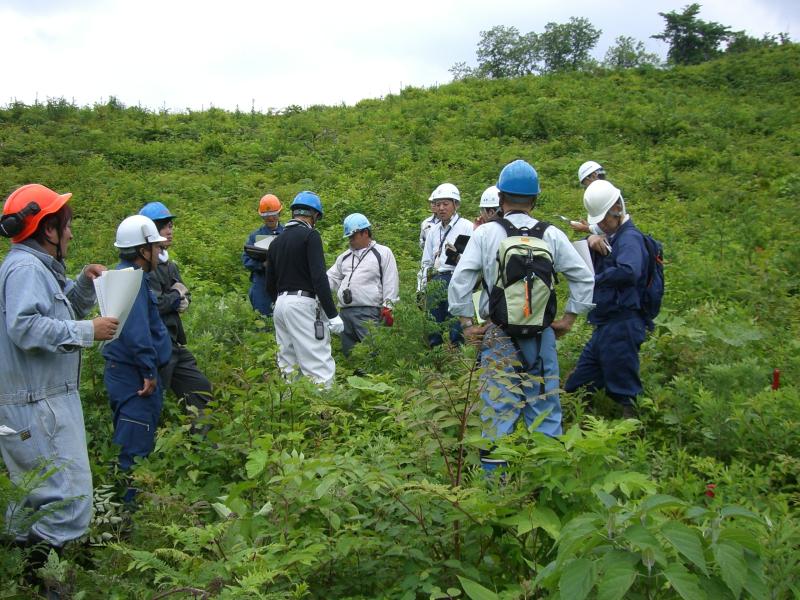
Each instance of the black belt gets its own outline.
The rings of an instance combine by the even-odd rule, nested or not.
[[[288,291],[279,292],[278,296],[292,295],[310,298],[316,298],[316,295],[314,293],[303,290],[290,290]]]

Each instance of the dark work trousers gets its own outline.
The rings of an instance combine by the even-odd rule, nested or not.
[[[604,389],[609,396],[622,406],[633,406],[635,398],[643,390],[639,374],[639,349],[645,338],[646,326],[644,318],[640,315],[634,314],[596,326],[592,336],[583,350],[575,369],[568,378],[564,387],[565,391],[572,392],[584,386],[591,390]]]
[[[340,308],[339,312],[344,324],[344,329],[341,335],[343,353],[348,356],[356,344],[364,340],[369,332],[366,324],[369,322],[380,322],[381,307],[360,306],[354,307],[345,306]]]
[[[272,317],[273,311],[273,301],[266,289],[266,277],[264,273],[253,272],[251,275],[251,284],[249,289],[248,296],[253,307],[256,310],[266,317]]]
[[[113,416],[114,433],[113,442],[121,447],[119,457],[119,465],[122,471],[130,470],[136,457],[146,457],[152,452],[157,428],[163,404],[163,391],[160,383],[150,396],[140,396],[136,393],[143,388],[143,379],[136,366],[107,360],[104,375],[104,381],[109,397],[109,401]]]
[[[462,328],[458,319],[454,319],[448,311],[448,288],[452,275],[451,271],[439,272],[429,280],[428,285],[427,307],[431,315],[437,323],[443,323],[449,319],[453,319],[449,327],[449,339],[452,344],[457,345],[463,342]],[[442,334],[438,331],[428,334],[428,343],[431,348],[443,344]]]
[[[185,346],[173,343],[171,357],[168,363],[160,369],[159,374],[164,389],[171,389],[178,399],[184,399],[187,406],[195,407],[201,416],[202,416],[211,397],[212,391],[211,383],[199,369],[195,357]]]

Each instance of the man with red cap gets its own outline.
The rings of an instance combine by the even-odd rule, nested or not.
[[[248,295],[254,309],[268,317],[272,317],[274,300],[268,293],[266,287],[266,262],[243,252],[242,257],[243,266],[250,272],[251,284]],[[279,222],[282,205],[279,199],[274,194],[267,194],[261,198],[259,205],[259,214],[263,220],[263,225],[258,229],[252,232],[247,239],[246,246],[253,246],[259,241],[270,236],[276,236],[283,232],[284,228]]]
[[[12,245],[0,268],[0,404],[0,452],[13,482],[18,483],[31,471],[50,474],[37,481],[37,487],[18,503],[10,503],[5,527],[14,534],[18,545],[33,548],[27,558],[31,574],[44,563],[51,548],[59,552],[63,545],[84,535],[90,523],[93,492],[79,388],[80,350],[96,341],[112,339],[119,321],[109,317],[81,320],[95,304],[94,278],[107,269],[98,263],[86,266],[74,281],[67,278],[64,261],[72,239],[70,193],[60,194],[40,184],[28,184],[17,189],[6,200],[0,225],[0,235],[12,238]]]

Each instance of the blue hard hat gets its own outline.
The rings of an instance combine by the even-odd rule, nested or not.
[[[163,203],[155,201],[147,203],[139,212],[139,214],[147,217],[154,221],[169,219],[173,219],[175,218]]]
[[[320,217],[323,215],[323,211],[321,201],[318,195],[309,191],[302,191],[295,196],[290,206],[292,210],[299,208],[303,208],[312,209],[319,213]]]
[[[538,175],[533,166],[523,160],[515,160],[504,167],[501,172],[498,181],[497,186],[500,191],[505,193],[522,196],[531,196],[538,195],[540,191]]]
[[[355,233],[362,230],[369,229],[371,225],[367,217],[360,213],[354,213],[349,215],[345,218],[343,223],[344,231],[344,238],[349,238]]]

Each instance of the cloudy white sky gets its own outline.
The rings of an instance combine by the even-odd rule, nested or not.
[[[542,31],[548,21],[565,22],[572,16],[585,17],[603,32],[595,53],[599,59],[618,35],[630,35],[644,42],[649,50],[665,56],[667,45],[648,36],[663,31],[664,20],[657,13],[683,9],[691,1],[593,0],[397,0],[393,2],[350,0],[253,1],[237,0],[0,0],[0,105],[62,97],[85,106],[114,96],[124,104],[171,111],[214,107],[264,110],[292,105],[355,103],[360,99],[381,97],[407,86],[428,86],[450,81],[449,67],[460,60],[474,65],[479,32],[495,25],[516,26],[521,32]],[[765,33],[788,32],[793,40],[800,40],[800,2],[796,0],[703,0],[700,18],[721,23],[758,37]]]

